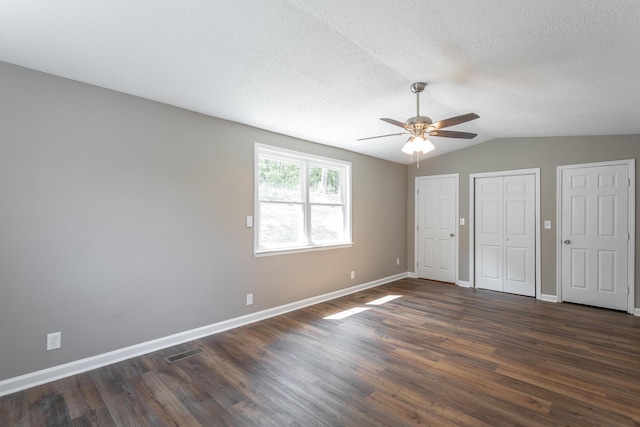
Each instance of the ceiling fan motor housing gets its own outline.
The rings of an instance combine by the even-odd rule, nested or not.
[[[431,126],[433,122],[432,123],[432,119],[426,116],[418,116],[407,119],[405,123],[411,128],[407,130],[416,131],[420,133],[429,132],[433,130]]]

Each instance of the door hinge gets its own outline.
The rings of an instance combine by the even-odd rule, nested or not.
[[[417,231],[419,231],[419,225],[417,225],[416,228]]]
[[[416,191],[419,196],[419,187]]]
[[[419,262],[416,262],[416,266],[418,269],[419,265]]]
[[[630,233],[627,233],[627,241],[631,240],[630,239]]]

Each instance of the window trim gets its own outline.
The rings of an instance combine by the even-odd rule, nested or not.
[[[353,246],[352,235],[352,211],[351,207],[352,199],[351,162],[319,156],[255,142],[254,147],[254,218],[253,225],[254,231],[253,235],[254,257],[279,255],[330,249],[347,248]],[[311,205],[324,205],[320,203],[311,203],[309,199],[308,182],[308,168],[316,166],[339,167],[344,169],[344,188],[342,205],[345,212],[344,217],[345,222],[344,227],[345,240],[333,243],[326,243],[310,244],[299,246],[291,246],[268,249],[259,247],[260,218],[259,213],[260,202],[259,197],[259,159],[261,155],[272,156],[277,159],[282,159],[304,163],[305,172],[302,177],[303,181],[302,186],[304,192],[303,196],[304,224],[304,236],[308,239],[311,225],[309,220]]]

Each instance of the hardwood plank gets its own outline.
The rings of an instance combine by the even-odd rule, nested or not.
[[[11,426],[22,427],[30,425],[30,417],[29,406],[26,392],[19,392],[21,393],[16,393],[0,398],[0,426]]]
[[[94,383],[88,383],[84,384],[78,383],[78,385],[74,387],[68,387],[63,392],[65,402],[71,418],[74,419],[89,415],[89,420],[93,420],[93,415],[105,408],[105,405]]]
[[[73,419],[72,426],[75,427],[83,427],[106,426],[113,426],[118,424],[112,419],[110,414],[106,407],[83,414],[79,417]]]
[[[29,406],[30,421],[32,425],[43,426],[66,426],[71,424],[72,422],[65,403],[64,398],[61,394],[57,393],[46,397],[36,402],[32,402]]]

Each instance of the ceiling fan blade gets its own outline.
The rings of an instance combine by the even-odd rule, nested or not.
[[[409,134],[407,132],[403,132],[401,133],[390,134],[377,136],[362,138],[358,139],[355,141],[360,141],[378,138],[388,137],[391,136],[396,136]]]
[[[409,129],[409,127],[408,125],[404,123],[393,119],[387,118],[380,118],[380,120],[384,121],[393,125],[401,127],[405,129]]]
[[[429,132],[429,136],[446,137],[452,138],[471,139],[478,135],[473,133],[472,133],[453,131],[441,130],[437,130],[435,131]]]
[[[453,117],[448,119],[442,120],[431,125],[436,130],[442,129],[448,127],[466,122],[479,118],[478,114],[473,113],[469,113],[464,115]]]

